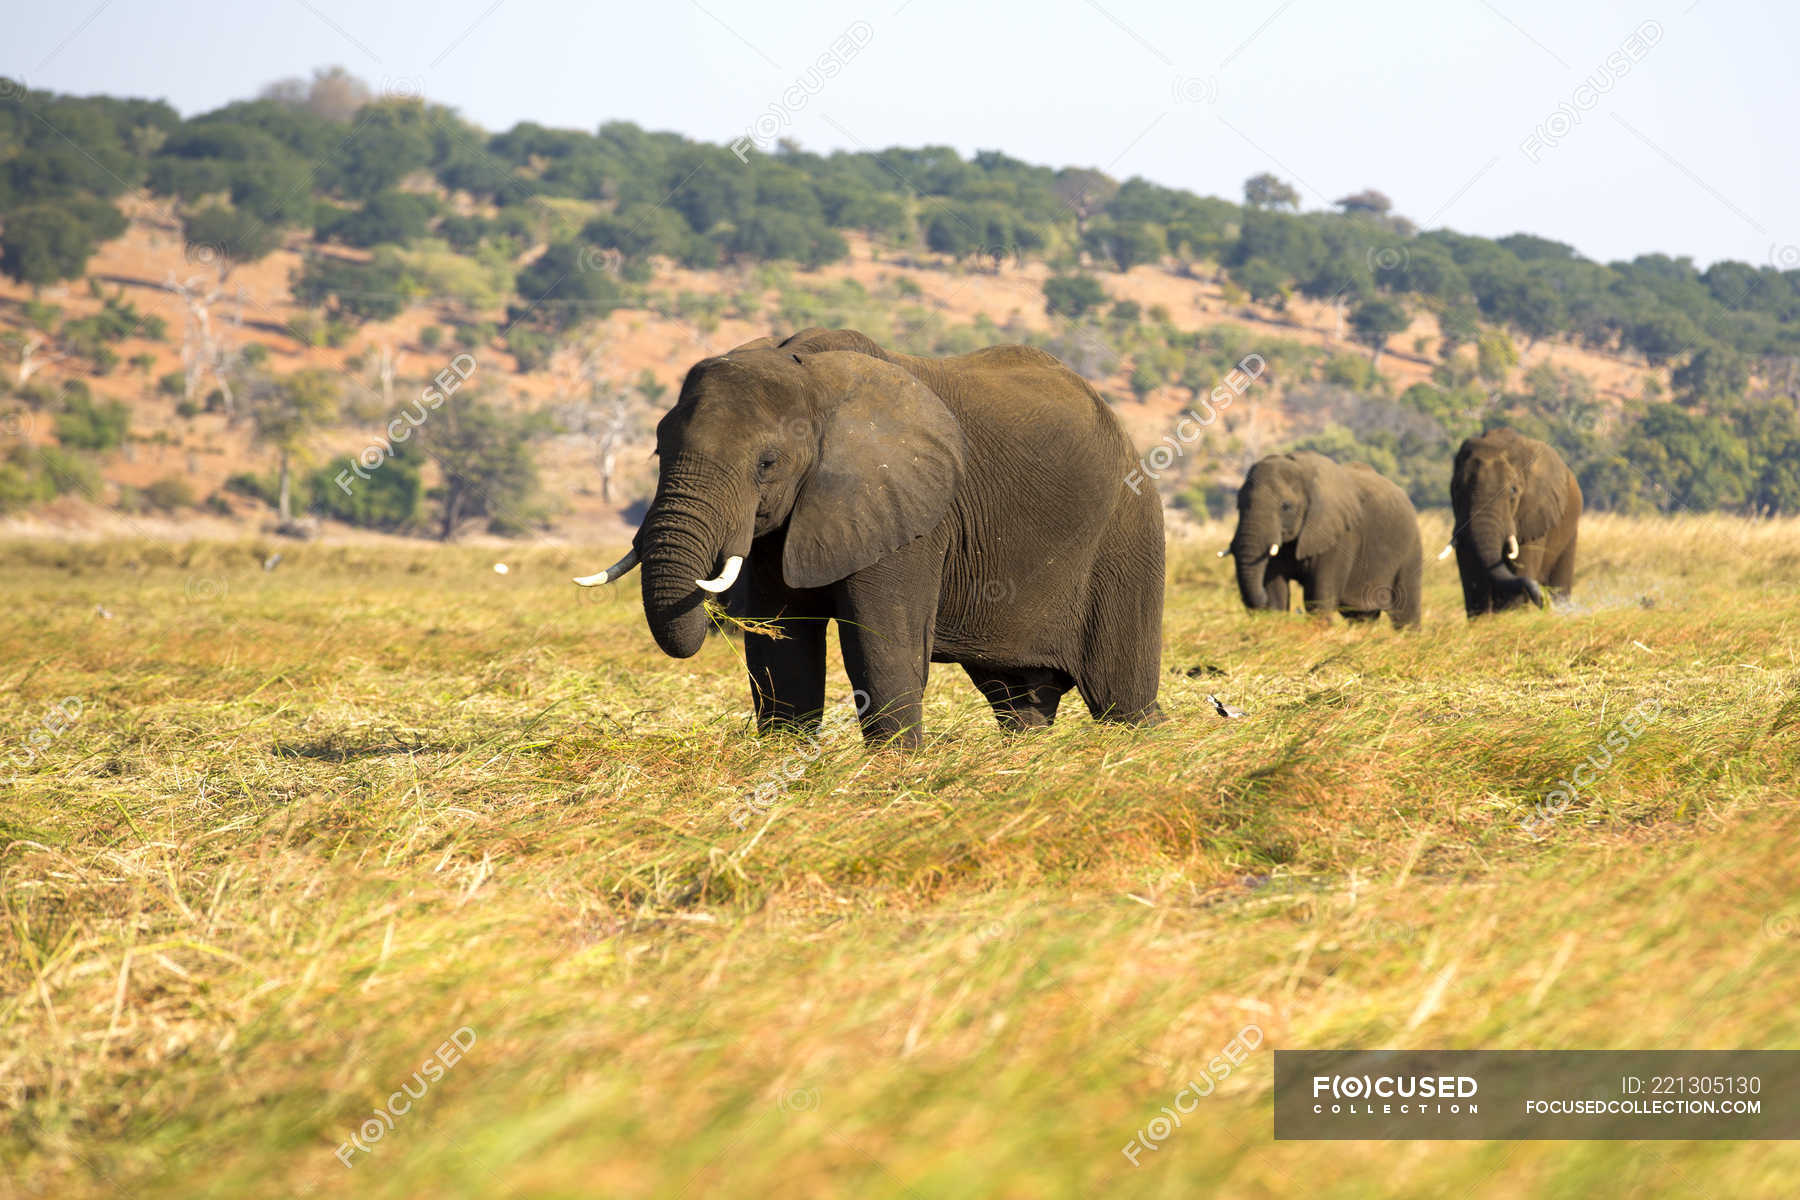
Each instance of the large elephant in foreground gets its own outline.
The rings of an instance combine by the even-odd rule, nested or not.
[[[1566,597],[1573,586],[1578,526],[1584,500],[1574,474],[1553,447],[1504,427],[1465,440],[1456,455],[1451,484],[1454,525],[1451,542],[1455,549],[1467,614],[1470,618],[1525,603],[1546,604],[1543,585]]]
[[[643,605],[652,634],[665,653],[684,659],[700,650],[709,624],[703,601],[746,574],[748,614],[774,630],[746,629],[744,644],[758,728],[815,729],[825,705],[826,622],[834,619],[866,740],[917,744],[929,662],[960,662],[1006,728],[1048,725],[1064,692],[1074,686],[1096,718],[1138,723],[1158,717],[1164,549],[1160,500],[1125,486],[1134,450],[1111,410],[1086,381],[1045,352],[1006,345],[941,360],[890,354],[859,332],[808,329],[778,344],[767,337],[694,365],[656,434],[660,479],[632,550],[621,563],[580,583],[610,582],[641,561]]]
[[[1241,597],[1248,608],[1287,611],[1289,580],[1301,585],[1306,612],[1328,617],[1335,611],[1352,620],[1374,620],[1385,610],[1397,628],[1418,627],[1421,616],[1422,548],[1415,511],[1404,491],[1363,463],[1343,466],[1313,451],[1269,456],[1253,465],[1238,493],[1239,520],[1231,548]]]

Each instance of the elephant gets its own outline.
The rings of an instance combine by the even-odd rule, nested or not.
[[[1520,605],[1528,599],[1541,608],[1546,604],[1544,585],[1563,598],[1573,590],[1578,526],[1584,500],[1574,474],[1553,447],[1508,428],[1496,428],[1464,441],[1455,456],[1451,487],[1454,527],[1448,552],[1454,546],[1468,618]]]
[[[1403,490],[1365,464],[1341,465],[1320,454],[1304,451],[1267,456],[1253,465],[1238,493],[1238,522],[1231,545],[1220,556],[1233,555],[1240,594],[1247,608],[1288,611],[1288,581],[1301,584],[1306,612],[1328,619],[1335,610],[1351,621],[1375,620],[1385,611],[1397,628],[1417,628],[1421,621],[1422,546],[1414,507]]]
[[[779,342],[764,337],[691,367],[674,406],[656,426],[659,481],[631,550],[617,565],[577,583],[610,583],[640,563],[644,612],[655,642],[670,657],[690,658],[703,644],[710,620],[702,601],[747,577],[745,654],[758,732],[816,732],[824,709],[827,621],[835,620],[866,743],[917,746],[923,733],[921,705],[930,663],[960,663],[1007,731],[1050,725],[1063,694],[1074,686],[1096,719],[1129,723],[1158,722],[1164,551],[1162,507],[1154,491],[1126,487],[1135,451],[1111,408],[1083,378],[1043,350],[1009,344],[939,359],[892,354],[858,331],[811,328]]]

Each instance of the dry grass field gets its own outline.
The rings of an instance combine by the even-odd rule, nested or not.
[[[21,541],[0,548],[0,1196],[856,1196],[1788,1196],[1800,1174],[1800,1147],[1782,1143],[1278,1143],[1271,1140],[1271,1047],[1800,1048],[1800,521],[1597,518],[1587,522],[1575,605],[1465,623],[1452,564],[1427,562],[1426,627],[1415,634],[1243,612],[1214,525],[1171,549],[1161,727],[1097,727],[1072,699],[1052,731],[1005,738],[958,669],[934,674],[922,751],[869,754],[840,718],[817,745],[752,737],[736,642],[720,636],[692,661],[663,659],[644,630],[636,590],[582,593],[567,578],[612,561],[618,548]],[[1247,1025],[1262,1045],[1136,1167],[1122,1150]],[[1636,707],[1653,700],[1656,717],[1566,809],[1538,805]],[[746,794],[787,775],[785,791],[739,826]],[[1444,519],[1426,516],[1428,550],[1443,545]],[[1220,719],[1209,692],[1248,714]]]

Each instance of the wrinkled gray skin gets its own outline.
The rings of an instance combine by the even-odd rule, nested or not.
[[[1573,586],[1578,527],[1583,501],[1576,478],[1552,446],[1502,427],[1465,441],[1456,455],[1451,486],[1454,526],[1452,534],[1468,617],[1472,618],[1529,602],[1544,606],[1546,585],[1554,595],[1568,596]],[[1508,554],[1516,539],[1517,556]]]
[[[1231,547],[1240,595],[1251,610],[1288,611],[1290,580],[1301,585],[1306,612],[1328,619],[1334,611],[1356,621],[1375,620],[1385,610],[1397,628],[1416,627],[1420,624],[1422,549],[1415,510],[1403,490],[1364,464],[1340,465],[1314,452],[1267,456],[1252,467],[1238,493],[1239,520]]]
[[[860,333],[813,329],[778,344],[764,338],[692,367],[676,404],[658,425],[659,484],[634,545],[641,556],[643,602],[650,630],[664,652],[682,659],[698,652],[709,628],[696,580],[716,577],[730,555],[742,555],[746,615],[775,624],[782,638],[746,632],[744,647],[759,730],[816,730],[825,704],[826,622],[835,619],[851,685],[867,697],[860,717],[866,741],[916,744],[922,731],[921,702],[930,662],[960,662],[1009,730],[1050,724],[1064,692],[1075,686],[1096,718],[1134,723],[1157,719],[1164,567],[1161,506],[1152,489],[1137,495],[1123,484],[1134,459],[1130,443],[1108,407],[1085,381],[1045,352],[1008,345],[942,360],[890,355]]]

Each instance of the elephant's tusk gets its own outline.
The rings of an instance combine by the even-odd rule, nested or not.
[[[1516,559],[1519,553],[1519,546],[1516,535],[1509,535],[1506,553],[1506,558],[1509,560]]]
[[[1229,547],[1219,551],[1217,557],[1222,558],[1228,556],[1232,553],[1231,549]]]
[[[1274,557],[1278,555],[1280,548],[1280,543],[1275,543],[1270,546],[1269,551],[1269,556]]]
[[[623,576],[639,564],[639,555],[634,547],[620,560],[601,572],[591,576],[574,578],[573,582],[583,587],[590,587],[607,584]]]
[[[1439,562],[1450,556],[1454,548],[1454,541],[1447,543],[1443,549],[1436,557]]]
[[[734,555],[728,558],[723,569],[717,578],[709,580],[696,580],[697,585],[704,590],[714,593],[720,593],[730,588],[737,578],[743,563],[743,557]]]

